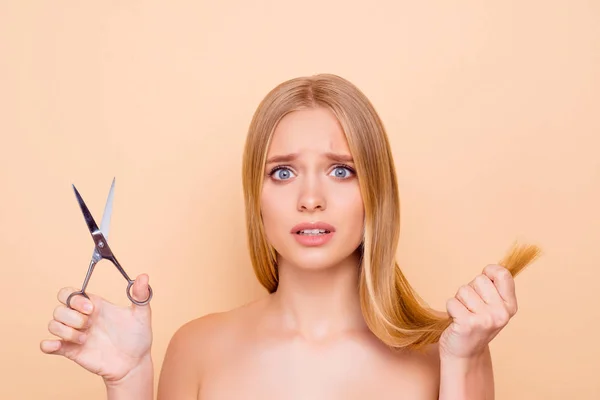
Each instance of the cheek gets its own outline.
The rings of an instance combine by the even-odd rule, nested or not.
[[[273,193],[268,187],[263,189],[261,196],[261,213],[267,240],[272,243],[277,240],[274,233],[281,230],[281,225],[285,224],[286,218],[285,208],[289,207],[286,203],[285,196]]]
[[[364,222],[364,206],[360,192],[358,187],[355,187],[350,190],[338,192],[338,204],[343,216],[343,222],[348,230],[348,234],[353,238],[362,237],[362,233]]]

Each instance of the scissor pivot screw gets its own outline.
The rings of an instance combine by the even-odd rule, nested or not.
[[[101,241],[99,241],[98,245],[101,249],[102,248],[104,247],[104,243]]]

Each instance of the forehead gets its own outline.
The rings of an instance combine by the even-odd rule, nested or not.
[[[346,138],[340,125],[336,117],[331,111],[324,108],[315,108],[295,111],[288,114],[280,121],[274,132],[268,152],[268,156],[273,155],[295,153],[303,154],[308,153],[317,153],[330,152],[350,154]]]

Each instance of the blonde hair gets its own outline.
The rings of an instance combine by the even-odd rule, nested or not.
[[[438,341],[442,333],[452,320],[448,317],[436,314],[420,299],[406,279],[395,259],[399,237],[400,217],[400,204],[393,158],[385,129],[377,113],[369,100],[356,86],[341,77],[331,74],[320,74],[315,76],[294,78],[280,84],[270,91],[257,107],[250,124],[243,157],[243,188],[245,200],[246,225],[251,262],[259,282],[271,293],[277,291],[278,277],[275,251],[267,241],[262,222],[260,199],[267,153],[272,135],[280,120],[287,114],[296,110],[320,107],[328,108],[337,118],[344,132],[354,160],[365,212],[365,221],[359,291],[363,316],[371,331],[384,343],[393,348],[421,349]],[[536,246],[515,246],[500,263],[516,275],[540,253]]]

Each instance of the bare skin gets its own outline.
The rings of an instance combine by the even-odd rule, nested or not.
[[[159,398],[224,399],[366,399],[376,393],[379,399],[437,399],[439,388],[439,357],[436,346],[424,353],[394,352],[383,345],[366,327],[360,316],[357,301],[349,302],[343,306],[322,304],[318,316],[315,309],[303,308],[293,310],[282,296],[277,293],[229,312],[209,315],[190,322],[179,330],[170,344],[160,377]],[[326,319],[326,312],[332,312],[330,321],[337,328],[322,328],[317,321]],[[314,321],[301,329],[293,321],[302,312],[302,319]]]
[[[422,354],[403,352],[394,353],[384,346],[366,329],[346,330],[332,337],[311,340],[282,326],[281,316],[275,314],[276,298],[267,298],[226,313],[209,315],[191,322],[179,331],[170,345],[170,356],[164,362],[159,384],[159,398],[192,399],[210,400],[215,399],[366,399],[376,395],[378,399],[399,399],[430,400],[439,398],[439,358],[435,351]]]
[[[278,253],[279,286],[276,292],[256,301],[227,312],[211,314],[189,322],[177,330],[170,343],[161,369],[157,395],[159,400],[226,399],[407,399],[416,400],[493,399],[493,378],[488,343],[516,312],[513,283],[500,266],[490,266],[448,302],[448,311],[455,321],[439,343],[421,352],[388,350],[368,329],[361,313],[358,291],[358,248],[362,238],[364,211],[358,183],[344,134],[332,114],[322,108],[289,113],[278,125],[270,145],[261,200],[263,221],[268,239]],[[48,330],[60,339],[42,341],[41,348],[44,353],[64,356],[103,378],[106,385],[108,399],[149,400],[153,398],[153,365],[150,353],[152,339],[150,306],[117,307],[96,296],[91,296],[92,311],[84,311],[85,298],[75,297],[73,310],[64,307],[67,295],[75,289],[62,289],[58,294],[59,303]],[[294,228],[297,223],[323,221],[335,227],[334,235],[327,243],[317,246],[303,244]],[[132,295],[138,300],[146,299],[148,276],[142,273],[136,280]]]
[[[181,382],[183,370],[194,364],[195,376],[187,378],[197,381],[194,388],[200,399],[238,398],[277,399],[371,399],[376,392],[378,399],[436,399],[438,395],[439,357],[434,348],[427,353],[394,352],[384,346],[367,328],[361,313],[357,288],[359,259],[355,251],[361,242],[364,216],[360,191],[350,158],[342,164],[326,156],[330,153],[351,157],[343,133],[332,115],[326,110],[318,109],[292,113],[282,120],[275,132],[267,157],[266,175],[262,195],[262,214],[268,238],[278,252],[279,284],[277,292],[261,300],[226,313],[211,315],[189,323],[173,338],[161,375],[159,396],[171,396],[186,385]],[[325,245],[313,247],[298,244],[290,230],[298,222],[325,221],[336,228],[335,236]],[[296,154],[294,158],[284,159],[287,154]],[[281,168],[271,175],[272,168]]]

